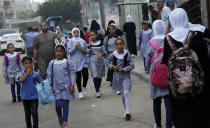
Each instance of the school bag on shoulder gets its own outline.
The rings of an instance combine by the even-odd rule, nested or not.
[[[169,73],[169,82],[170,88],[174,98],[185,99],[194,97],[202,92],[202,91],[204,87],[204,73],[201,67],[198,57],[195,52],[191,49],[189,47],[191,40],[193,36],[192,32],[190,32],[187,39],[186,44],[182,47],[178,49],[177,49],[172,41],[170,36],[168,34],[166,37],[168,41],[170,48],[171,46],[172,51],[171,55],[168,61]]]
[[[167,65],[163,64],[162,61],[164,49],[164,47],[162,46],[159,47],[157,43],[153,40],[150,40],[149,43],[155,48],[154,52],[152,56],[151,63],[151,76],[152,84],[159,87],[163,87],[165,88],[169,86],[168,81],[168,69]]]
[[[9,65],[9,60],[7,55],[5,54],[4,56],[6,67],[10,66]],[[16,56],[17,64],[20,65],[19,60],[20,62],[20,54],[18,52]]]

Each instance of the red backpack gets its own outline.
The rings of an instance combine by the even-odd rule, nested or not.
[[[168,69],[167,65],[163,64],[162,61],[163,54],[164,50],[163,46],[158,46],[158,45],[154,40],[150,40],[149,42],[155,49],[155,50],[152,57],[151,64],[151,74],[152,84],[159,87],[163,87],[165,88],[169,86],[168,81]]]

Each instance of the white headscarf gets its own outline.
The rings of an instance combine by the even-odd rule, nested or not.
[[[181,8],[176,8],[178,9],[175,9],[170,13],[169,20],[173,29],[173,31],[168,34],[175,40],[179,42],[182,42],[184,45],[188,36],[189,30],[190,32],[189,27],[189,20],[187,14],[185,10]]]
[[[75,27],[75,28],[72,29],[72,33],[73,37],[72,40],[81,40],[80,35],[80,30],[79,29]],[[76,31],[77,30],[79,33],[79,35],[76,39],[74,35],[74,31]]]
[[[189,27],[190,31],[198,31],[204,33],[204,32],[206,28],[206,27],[199,24],[195,24],[189,23]]]
[[[152,39],[162,39],[162,41],[165,37],[165,35],[166,31],[164,22],[161,20],[157,20],[153,22],[152,28],[154,36]]]
[[[133,22],[133,20],[131,16],[129,14],[126,19],[126,22]]]

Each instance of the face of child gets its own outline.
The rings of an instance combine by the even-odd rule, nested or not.
[[[58,47],[57,49],[56,47],[56,56],[57,60],[62,60],[64,58],[65,54],[64,50],[62,48]]]
[[[144,24],[142,24],[142,28],[143,30],[147,30],[149,28]]]
[[[10,45],[7,47],[7,51],[12,54],[13,54],[15,49],[14,46],[15,45]]]
[[[73,33],[74,37],[77,38],[79,37],[79,31],[77,30],[76,29]]]
[[[118,53],[123,53],[124,49],[124,42],[121,40],[117,40],[115,45],[118,51]]]
[[[96,40],[97,42],[97,36],[95,32],[91,32],[90,35],[91,41],[95,42]]]
[[[69,34],[69,38],[71,39],[73,37],[72,34]]]
[[[115,35],[116,31],[116,28],[112,26],[111,27],[110,25],[109,30],[110,35]]]
[[[29,60],[25,60],[23,64],[23,66],[26,70],[33,67],[32,61]]]

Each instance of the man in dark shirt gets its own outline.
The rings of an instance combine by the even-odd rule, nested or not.
[[[59,39],[58,38],[57,34],[48,30],[48,26],[46,22],[42,22],[40,25],[40,27],[42,31],[42,33],[41,33],[35,38],[33,48],[34,48],[33,52],[34,64],[35,65],[37,64],[39,68],[39,73],[40,75],[43,79],[46,78],[46,73],[48,65],[51,60],[55,58],[55,39]]]
[[[153,23],[154,21],[159,19],[160,15],[158,12],[159,11],[154,10],[154,7],[151,5],[148,6],[148,10],[151,14],[152,20]]]

